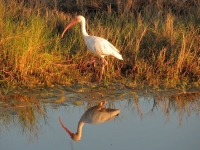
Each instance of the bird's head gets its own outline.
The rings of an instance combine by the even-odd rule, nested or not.
[[[83,16],[79,15],[80,16],[75,17],[74,21],[73,19],[72,21],[65,29],[63,32],[61,37],[63,37],[66,31],[72,26],[77,23],[79,23],[85,21],[85,18]]]
[[[75,20],[77,20],[77,22],[81,22],[86,19],[82,16],[80,15],[79,14],[76,18],[75,16]]]
[[[73,141],[77,141],[81,140],[81,136],[76,133],[76,134],[71,132],[68,128],[67,131],[66,128],[65,129],[67,132],[70,136]]]
[[[66,132],[70,135],[71,139],[75,141],[79,141],[81,138],[81,134],[76,134],[78,133],[75,134],[68,129],[63,123],[60,117],[59,116],[59,120],[61,125]]]
[[[78,141],[81,140],[81,137],[76,134],[72,134],[74,135],[70,135],[72,140],[74,141]]]

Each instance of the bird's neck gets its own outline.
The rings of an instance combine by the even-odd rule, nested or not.
[[[82,129],[84,125],[84,122],[79,121],[76,134],[75,134],[77,139],[79,139],[80,140],[82,136]]]
[[[86,27],[85,20],[82,20],[81,23],[81,30],[83,37],[88,36],[88,33],[86,31]]]

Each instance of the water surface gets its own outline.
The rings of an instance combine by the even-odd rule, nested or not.
[[[1,114],[0,140],[1,150],[11,150],[15,149],[26,150],[44,149],[53,150],[57,149],[64,150],[68,149],[73,150],[83,149],[108,150],[134,149],[141,150],[175,150],[179,149],[184,150],[197,150],[200,146],[200,119],[199,115],[200,107],[200,97],[197,89],[191,89],[184,93],[178,90],[166,90],[155,92],[149,91],[141,91],[127,88],[123,86],[104,87],[94,86],[80,86],[63,87],[57,87],[50,89],[39,88],[30,90],[21,90],[8,92],[0,102]],[[65,126],[72,131],[76,132],[79,120],[85,111],[89,108],[98,104],[102,100],[107,101],[106,108],[121,109],[120,114],[112,120],[101,124],[84,124],[81,140],[77,142],[73,141],[68,134],[62,127],[58,119],[60,115]]]

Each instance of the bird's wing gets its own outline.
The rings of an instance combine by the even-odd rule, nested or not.
[[[96,111],[93,115],[92,119],[92,123],[95,124],[102,123],[113,119],[120,113],[120,109],[115,109],[103,108],[100,110]]]
[[[113,51],[119,52],[113,45],[106,40],[100,37],[92,36],[88,36],[85,40],[85,42],[87,46],[87,47],[89,50],[97,55],[101,56],[104,55],[110,55],[114,52]]]

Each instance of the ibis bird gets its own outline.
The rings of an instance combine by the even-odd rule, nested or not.
[[[97,124],[102,123],[106,121],[108,121],[115,118],[120,112],[120,109],[116,109],[104,108],[106,101],[101,101],[99,105],[94,106],[90,108],[84,113],[79,121],[76,134],[74,133],[67,128],[63,123],[60,117],[59,118],[60,123],[61,125],[70,136],[72,140],[77,141],[81,140],[82,134],[82,129],[85,123],[92,124]]]
[[[122,56],[116,48],[109,42],[107,40],[100,37],[95,36],[91,36],[86,32],[86,28],[85,19],[83,16],[80,15],[76,17],[75,18],[64,30],[62,34],[62,38],[63,37],[66,31],[72,26],[76,23],[80,23],[81,25],[81,30],[84,41],[88,49],[93,53],[100,57],[101,57],[102,62],[101,63],[102,67],[101,69],[99,81],[103,80],[102,79],[102,76],[104,72],[104,68],[106,64],[107,66],[107,62],[104,57],[110,55],[115,57],[121,60],[123,60]],[[97,61],[95,60],[91,61],[93,62]]]

